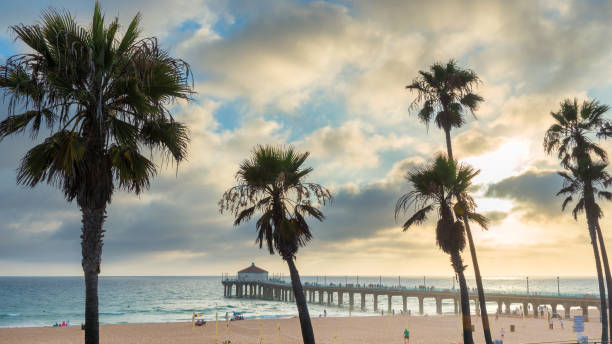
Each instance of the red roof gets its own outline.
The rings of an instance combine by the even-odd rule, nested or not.
[[[253,262],[252,265],[242,270],[238,271],[238,273],[267,273],[267,271],[255,266],[255,265]]]

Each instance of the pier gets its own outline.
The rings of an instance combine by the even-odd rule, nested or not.
[[[307,302],[345,307],[345,297],[348,298],[348,307],[354,310],[356,298],[361,310],[366,310],[366,296],[371,295],[373,300],[372,311],[379,311],[379,298],[386,296],[388,313],[392,312],[392,297],[402,298],[403,312],[407,312],[407,298],[414,298],[418,300],[419,314],[424,314],[423,303],[425,299],[435,299],[436,314],[442,314],[442,304],[444,300],[452,300],[455,315],[459,312],[460,298],[459,289],[443,289],[423,287],[386,286],[381,284],[334,284],[304,283],[303,288]],[[586,321],[588,321],[588,307],[600,308],[600,299],[596,295],[582,294],[538,293],[507,293],[496,291],[485,291],[487,303],[497,303],[499,314],[511,314],[511,305],[517,304],[522,306],[526,316],[540,317],[538,306],[551,306],[553,313],[557,313],[558,306],[563,307],[565,319],[569,319],[571,308],[580,308]],[[231,297],[286,301],[295,301],[291,284],[278,279],[271,279],[254,281],[235,279],[224,277],[222,281],[225,297]],[[470,289],[469,298],[475,305],[476,313],[480,313],[477,292]]]

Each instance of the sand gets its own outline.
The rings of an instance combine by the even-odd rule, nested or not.
[[[411,334],[410,343],[456,343],[461,339],[458,316],[389,316],[321,318],[312,318],[317,344],[332,344],[336,335],[336,344],[377,343],[404,343],[402,335],[405,327],[409,327]],[[101,325],[101,343],[118,343],[211,344],[216,343],[215,322],[209,322],[205,326],[192,328],[191,323],[133,324]],[[505,343],[539,343],[548,341],[575,340],[576,337],[572,330],[572,322],[568,320],[564,321],[565,328],[561,330],[558,319],[554,321],[554,330],[547,329],[547,321],[543,319],[500,317],[497,321],[493,315],[490,322],[494,339],[499,338],[501,327],[505,329]],[[232,344],[254,344],[259,343],[260,328],[263,334],[262,343],[278,344],[278,324],[280,324],[280,343],[287,344],[301,343],[301,336],[298,318],[290,319],[259,319],[230,322],[229,335]],[[84,332],[77,326],[61,328],[46,327],[32,328],[0,328],[0,343],[83,343]],[[585,334],[592,338],[600,338],[601,325],[596,321],[596,314],[591,314],[592,321],[585,324]],[[476,326],[475,337],[476,343],[484,343],[480,318],[473,316],[473,322]],[[218,331],[220,342],[225,339],[225,322],[219,322]],[[515,332],[510,332],[510,324],[515,325]]]

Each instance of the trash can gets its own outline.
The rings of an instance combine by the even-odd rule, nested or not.
[[[511,324],[510,327],[510,332],[515,332],[515,325]]]

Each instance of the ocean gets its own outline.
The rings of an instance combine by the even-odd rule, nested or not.
[[[292,317],[297,315],[295,302],[287,302],[230,298],[224,298],[220,276],[189,277],[119,277],[101,276],[99,280],[99,301],[100,323],[105,324],[172,322],[191,321],[192,311],[202,313],[207,320],[214,320],[217,314],[221,320],[227,312],[244,312],[245,318],[263,318]],[[83,277],[0,277],[0,327],[16,327],[49,326],[57,322],[68,321],[72,324],[79,324],[84,321],[84,286]],[[596,278],[561,278],[558,286],[556,278],[533,278],[529,277],[529,292],[584,294],[598,294]],[[423,277],[303,276],[301,282],[336,283],[349,283],[397,285],[412,287],[423,284]],[[484,278],[485,290],[526,293],[527,283],[525,278]],[[308,304],[311,316],[316,317],[326,311],[328,316],[349,316],[349,307]],[[426,277],[425,284],[437,288],[453,288],[453,278]],[[366,301],[367,311],[355,310],[351,312],[353,316],[373,315],[372,300],[370,296]],[[424,299],[424,313],[435,314],[435,300]],[[408,298],[408,307],[415,315],[418,310],[417,299]],[[392,308],[398,312],[402,307],[401,297],[396,297],[392,299]],[[443,313],[453,313],[452,301],[448,300],[443,304]],[[387,309],[387,297],[379,297],[379,309]],[[488,312],[496,312],[497,305],[493,302],[487,305]],[[474,280],[468,280],[469,288],[475,287]]]

